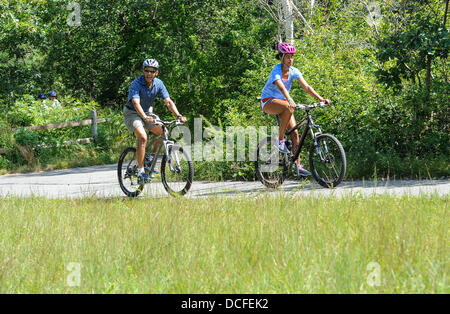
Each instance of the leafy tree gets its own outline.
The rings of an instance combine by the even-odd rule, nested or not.
[[[446,11],[443,17],[441,14],[443,10],[439,10],[440,3],[436,1],[429,1],[417,0],[415,1],[401,1],[396,9],[389,13],[388,17],[393,22],[386,25],[396,25],[393,30],[386,30],[387,35],[379,39],[377,43],[377,57],[385,66],[381,69],[377,73],[381,81],[389,85],[394,84],[397,88],[401,88],[401,79],[408,79],[422,87],[422,79],[421,73],[425,72],[425,85],[428,92],[431,86],[432,69],[432,65],[435,59],[447,60],[450,46],[450,33],[443,22],[446,18]],[[399,20],[398,15],[402,15]],[[428,7],[432,9],[425,9]]]
[[[40,50],[43,39],[45,35],[45,25],[41,24],[36,12],[39,12],[42,6],[40,1],[35,1],[11,0],[11,1],[0,1],[0,99],[7,99],[11,100],[15,94],[26,94],[37,89],[37,85],[41,78],[42,68],[41,64],[43,57]]]

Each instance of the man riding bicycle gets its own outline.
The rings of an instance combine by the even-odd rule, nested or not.
[[[150,177],[145,173],[144,166],[144,162],[147,139],[147,130],[159,136],[162,135],[162,127],[154,122],[152,115],[154,102],[157,97],[162,99],[167,107],[183,124],[188,120],[180,114],[175,104],[171,99],[169,94],[163,82],[156,77],[159,73],[159,63],[154,59],[146,59],[142,65],[143,74],[133,81],[130,87],[129,92],[128,100],[123,110],[123,116],[124,122],[129,131],[133,133],[137,139],[137,151],[138,173],[138,184],[147,183]],[[151,163],[152,158],[147,162]],[[153,151],[153,155],[157,152]]]
[[[278,46],[278,53],[276,58],[282,62],[276,65],[272,70],[268,79],[262,91],[261,102],[261,108],[264,113],[278,115],[280,119],[279,139],[277,147],[281,153],[288,153],[289,151],[286,145],[284,137],[286,129],[290,129],[294,127],[296,123],[293,113],[295,108],[295,101],[290,97],[289,93],[293,79],[297,80],[305,91],[312,96],[316,98],[321,102],[325,102],[331,104],[331,100],[322,98],[304,79],[301,72],[297,68],[293,67],[294,55],[296,52],[294,45],[287,43],[280,43]],[[302,167],[300,162],[300,158],[297,159],[298,174],[304,176],[308,176],[312,173]],[[296,129],[290,136],[293,143],[293,152],[299,143],[298,131]]]

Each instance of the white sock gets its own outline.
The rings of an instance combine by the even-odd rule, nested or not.
[[[145,172],[144,168],[138,168],[138,174],[143,174]]]

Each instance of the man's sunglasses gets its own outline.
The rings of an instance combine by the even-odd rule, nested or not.
[[[145,73],[152,73],[153,74],[157,72],[156,70],[144,70]]]

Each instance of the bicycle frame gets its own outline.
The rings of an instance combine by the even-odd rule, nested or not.
[[[155,142],[159,139],[163,139],[160,141],[151,165],[149,173],[153,173],[154,169],[156,166],[157,158],[160,154],[162,147],[164,147],[167,160],[171,171],[175,171],[174,170],[169,152],[169,147],[175,144],[175,142],[170,140],[169,141],[168,134],[169,134],[168,129],[165,124],[161,123],[162,131],[162,135],[157,136],[151,143]],[[179,160],[176,160],[176,163],[179,164]]]
[[[291,155],[289,159],[289,163],[295,163],[299,156],[308,132],[310,132],[315,146],[322,161],[323,157],[321,152],[318,148],[317,136],[323,133],[319,125],[315,124],[313,120],[311,115],[310,110],[306,110],[307,116],[304,120],[298,123],[292,128],[286,131],[285,135],[289,136],[293,131],[300,129],[300,127],[304,125],[304,127],[295,153]],[[318,130],[318,132],[314,132],[314,128]],[[326,152],[328,149],[325,144]]]
[[[322,108],[331,105],[324,102],[309,105],[295,104],[295,110],[305,110],[307,116],[282,134],[280,134],[280,138],[289,139],[285,136],[291,136],[298,145],[294,148],[291,141],[284,142],[287,146],[287,151],[281,147],[279,142],[276,141],[278,136],[273,133],[271,137],[263,138],[258,144],[257,153],[255,164],[256,175],[263,185],[269,188],[275,188],[279,187],[293,170],[296,177],[305,177],[300,167],[294,167],[299,160],[300,153],[304,146],[306,137],[310,132],[312,139],[312,145],[306,150],[309,154],[309,164],[311,168],[311,174],[317,183],[326,188],[332,188],[338,185],[343,179],[345,175],[346,165],[346,161],[345,152],[340,142],[332,134],[323,134],[319,125],[315,124],[313,119],[311,110],[318,107]],[[270,146],[270,161],[264,156],[260,156],[259,152],[263,151]],[[301,129],[302,129],[300,137],[296,132]],[[279,116],[277,116],[279,127],[281,123]],[[272,157],[276,156],[276,160]]]

